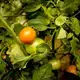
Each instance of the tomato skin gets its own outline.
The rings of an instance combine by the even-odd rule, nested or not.
[[[19,37],[21,41],[22,42],[26,44],[30,44],[31,43],[35,40],[36,36],[36,32],[33,28],[29,27],[27,27],[23,28],[20,32]]]
[[[36,47],[41,44],[44,43],[45,43],[43,39],[39,38],[37,38],[31,43],[33,44],[26,44],[25,49],[26,47],[26,51],[30,54],[36,54]]]
[[[60,69],[61,65],[61,64],[60,60],[56,59],[53,59],[48,62],[52,65],[52,69],[55,70]]]
[[[71,65],[67,67],[69,68],[66,69],[67,72],[72,73],[76,75],[77,75],[76,65],[75,67],[75,65]]]

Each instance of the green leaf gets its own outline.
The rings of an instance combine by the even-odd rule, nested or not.
[[[17,45],[19,44],[15,44],[11,45],[11,50],[8,50],[7,53],[9,56],[12,63],[15,69],[16,68],[25,68],[27,63],[31,58],[31,56],[27,56],[27,58],[22,51],[21,51],[19,46]]]
[[[20,0],[24,3],[30,3],[34,2],[34,0]]]
[[[43,31],[47,29],[47,25],[48,25],[50,21],[43,17],[42,18],[38,16],[36,19],[32,19],[28,21],[28,23],[31,27],[32,26],[39,31]]]
[[[48,25],[48,24],[47,20],[43,18],[44,19],[40,18],[36,18],[38,19],[32,19],[28,21],[28,25],[29,23],[30,25],[33,24],[39,24]],[[45,22],[45,20],[46,20],[46,21]]]
[[[80,0],[64,0],[64,5],[62,6],[62,10],[63,10],[67,11],[65,12],[69,14],[70,12],[70,14],[77,10],[79,5],[80,5]],[[73,7],[73,5],[74,5],[74,6]]]
[[[0,80],[1,78],[5,73],[6,71],[6,64],[2,59],[1,54],[0,57]]]
[[[36,52],[38,53],[33,57],[33,61],[35,62],[39,62],[40,61],[46,57],[48,56],[48,52],[47,49],[42,53],[38,52],[40,53]]]
[[[71,47],[71,52],[76,53],[78,43],[77,45],[77,43],[75,39],[74,38],[70,41]]]
[[[46,50],[46,53],[50,52],[50,48],[47,44],[43,43],[37,46],[37,52],[42,53],[44,53]]]
[[[44,6],[41,6],[45,14],[50,20],[55,18],[51,15],[51,14],[49,10],[50,9],[46,9],[48,8]]]
[[[26,12],[33,12],[38,10],[41,6],[41,4],[36,2],[34,3],[31,4],[31,3],[27,5],[24,9]]]
[[[59,26],[63,25],[66,21],[67,17],[65,16],[60,15],[60,16],[57,17],[55,21],[55,23],[58,27]]]
[[[76,65],[78,69],[79,70],[80,70],[80,55],[75,55],[76,59]],[[80,72],[79,71],[79,76],[80,76]]]
[[[0,40],[4,40],[5,37],[1,35],[0,36]]]
[[[48,26],[41,24],[40,24],[33,25],[34,29],[37,29],[39,31],[43,31],[47,30],[47,28]]]
[[[60,9],[64,8],[63,5],[64,7],[64,2],[63,1],[59,1],[57,4],[57,5]]]
[[[15,23],[11,25],[15,28],[13,28],[15,33],[16,33],[18,36],[20,32],[24,27],[19,23]]]
[[[22,4],[20,0],[14,0],[16,1],[12,1],[12,6],[16,8],[17,10],[21,8],[22,6]]]
[[[49,53],[51,49],[50,48],[47,44],[43,43],[37,46],[37,53],[33,58],[34,62],[37,62],[43,59],[48,56]]]
[[[72,37],[73,37],[73,33],[68,33],[67,38],[68,39]]]
[[[43,16],[40,16],[40,15],[36,17],[36,19],[40,19],[43,20],[44,25],[46,25],[50,24],[50,20],[47,18]]]
[[[34,71],[33,78],[32,80],[50,80],[51,75],[52,71],[52,69],[51,65],[47,64],[44,65],[37,70]]]
[[[22,24],[22,25],[27,21],[26,16],[19,16],[17,18],[16,16],[15,22],[18,23]],[[26,13],[24,14],[26,15]]]
[[[0,72],[4,71],[6,66],[6,64],[2,59],[0,54]]]
[[[77,58],[76,64],[78,69],[80,70],[80,56],[78,57]]]
[[[60,14],[60,13],[58,9],[59,8],[50,8],[49,6],[48,10],[52,16],[56,16]]]
[[[7,18],[9,22],[9,20],[10,17],[8,16],[12,16],[16,14],[17,13],[19,13],[19,11],[22,6],[22,4],[20,0],[13,0],[15,1],[10,0],[9,2],[7,1],[6,3],[3,1],[0,2],[0,14],[3,16],[7,16],[3,18],[6,20]]]
[[[57,39],[61,39],[66,38],[66,32],[61,26],[61,28],[57,37]]]
[[[71,21],[72,21],[72,25],[69,27],[76,33],[74,34],[79,35],[80,33],[80,29],[79,20],[77,18],[73,18],[72,16]]]
[[[10,15],[9,9],[9,5],[7,3],[5,6],[5,3],[1,3],[3,4],[0,4],[0,13],[2,16],[6,16]],[[3,7],[5,8],[2,8]],[[5,13],[6,13],[6,14],[5,15]]]
[[[5,26],[1,21],[0,19],[0,27],[5,27]]]

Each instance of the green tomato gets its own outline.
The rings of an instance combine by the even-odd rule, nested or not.
[[[36,54],[37,49],[36,49],[38,45],[39,45],[46,42],[43,42],[45,41],[39,38],[36,38],[33,42],[32,44],[26,44],[26,51],[30,54]]]
[[[60,60],[56,59],[53,59],[48,62],[52,65],[52,69],[55,70],[60,69],[61,65],[61,64]]]

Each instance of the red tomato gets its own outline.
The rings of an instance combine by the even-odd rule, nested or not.
[[[70,73],[72,73],[76,75],[77,75],[77,73],[76,66],[74,65],[70,65],[67,69],[66,71]]]
[[[26,44],[32,43],[35,39],[36,37],[36,32],[33,28],[29,27],[24,27],[26,28],[23,28],[20,32],[19,36],[21,41],[22,42]]]

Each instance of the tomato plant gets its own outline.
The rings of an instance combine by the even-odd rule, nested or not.
[[[35,40],[36,36],[36,32],[33,28],[29,27],[27,27],[25,28],[20,31],[20,35],[19,35],[21,42],[28,44],[31,43]]]
[[[66,70],[67,72],[75,74],[75,76],[76,76],[80,77],[80,17],[80,0],[0,0],[0,80],[60,80],[60,79],[62,76],[62,74],[66,68],[70,70]],[[76,67],[70,65],[75,63]],[[68,66],[71,66],[69,69]],[[77,70],[76,72],[76,68],[77,66]]]

